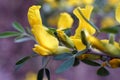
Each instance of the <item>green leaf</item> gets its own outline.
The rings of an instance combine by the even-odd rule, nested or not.
[[[115,26],[106,28],[104,28],[100,29],[101,32],[111,33],[115,34],[119,32],[120,30],[120,25]]]
[[[95,28],[97,32],[100,32],[98,28],[91,22],[87,19],[85,17],[82,12],[78,9],[78,11],[84,20],[88,23],[94,28]]]
[[[75,57],[72,57],[70,58],[64,62],[57,68],[56,73],[60,73],[67,70],[73,66],[75,59]]]
[[[24,64],[29,58],[30,60],[30,56],[27,56],[23,58],[16,62],[15,71],[19,70]]]
[[[34,53],[29,56],[24,57],[16,62],[15,70],[17,70],[21,68],[26,61],[33,57],[35,57],[39,55]]]
[[[44,68],[43,68],[41,69],[40,69],[37,75],[37,80],[43,80],[44,74]]]
[[[46,68],[45,67],[45,71],[47,78],[47,80],[50,80],[50,71]]]
[[[14,39],[14,41],[15,43],[19,43],[27,41],[32,40],[32,39],[28,37],[24,37],[20,36]]]
[[[109,75],[109,71],[103,67],[102,67],[97,70],[97,74],[101,76],[108,76]]]
[[[73,65],[74,67],[79,65],[80,64],[80,60],[77,58],[76,57]]]
[[[21,26],[22,25],[17,22],[14,22],[13,25],[14,28],[19,31],[23,33],[24,32],[25,32],[24,28]]]
[[[93,66],[100,66],[100,64],[90,60],[85,59],[81,61],[84,62],[86,64]]]
[[[6,32],[0,33],[0,38],[6,38],[10,37],[19,36],[20,34],[21,33],[10,31]]]
[[[17,71],[25,64],[23,63],[15,66],[15,71]]]
[[[66,59],[72,56],[74,56],[70,53],[63,53],[65,54],[61,54],[54,56],[54,58],[52,59],[57,60],[61,60]]]
[[[25,62],[32,57],[28,56],[25,56],[27,57],[24,57],[18,61],[16,62],[16,66],[17,65],[21,64]]]

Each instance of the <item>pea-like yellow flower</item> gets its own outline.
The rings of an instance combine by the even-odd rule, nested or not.
[[[73,35],[77,38],[78,38],[82,35],[79,33],[83,30],[85,30],[90,34],[92,35],[93,34],[96,32],[94,28],[87,22],[86,22],[82,16],[79,12],[78,10],[80,10],[85,18],[89,20],[90,20],[91,13],[93,9],[93,6],[91,5],[86,5],[86,7],[84,8],[79,8],[81,7],[76,8],[73,12],[78,19],[79,19],[79,23],[78,27],[75,32],[75,35]]]
[[[111,27],[115,25],[115,20],[111,17],[107,17],[103,18],[103,19],[101,23],[101,27],[104,28]]]
[[[63,30],[64,29],[71,28],[73,23],[73,19],[72,18],[68,13],[64,12],[65,13],[61,13],[58,21],[58,27],[57,25],[58,30]]]
[[[89,5],[94,3],[94,0],[80,0],[84,3],[82,4]]]
[[[25,78],[25,80],[37,80],[37,74],[32,72],[31,72],[27,73],[27,74]]]
[[[115,12],[115,16],[116,20],[120,23],[120,3],[119,3],[116,8]]]
[[[120,59],[113,59],[109,61],[110,66],[113,68],[119,68],[120,66]]]
[[[81,31],[84,30],[89,34],[92,35],[97,31],[87,22],[86,21],[85,19],[84,21],[84,19],[80,13],[79,14],[79,10],[80,10],[85,18],[89,20],[90,20],[90,16],[93,9],[93,6],[91,5],[86,5],[86,7],[84,8],[79,8],[81,7],[76,8],[73,12],[78,19],[79,19],[79,23],[78,27],[75,32],[74,36],[71,37],[71,38],[75,45],[78,50],[82,50],[86,48],[86,46],[82,43],[81,38]]]
[[[49,34],[46,30],[48,29],[46,28],[42,25],[42,22],[39,10],[41,6],[37,6],[33,5],[33,6],[29,8],[28,13],[28,19],[32,29],[32,32],[38,44],[37,43],[33,49],[35,52],[41,55],[45,56],[49,55],[58,54],[62,52],[58,52],[61,50],[61,46],[59,46],[59,41],[58,43],[57,37],[56,39],[53,35]],[[69,49],[64,47],[65,48],[62,48],[63,53],[65,51],[66,52],[71,51]]]
[[[66,0],[66,2],[68,5],[69,6],[77,6],[81,4],[82,4],[81,0]]]
[[[55,0],[45,0],[43,1],[47,3],[53,8],[57,8],[58,6],[58,2]]]
[[[107,0],[107,4],[111,5],[109,6],[114,6],[119,2],[120,2],[119,0]]]

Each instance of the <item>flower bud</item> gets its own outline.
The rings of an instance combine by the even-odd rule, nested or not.
[[[66,46],[70,48],[74,48],[74,44],[70,38],[64,33],[64,31],[59,30],[57,31],[58,35],[58,36],[61,42]]]

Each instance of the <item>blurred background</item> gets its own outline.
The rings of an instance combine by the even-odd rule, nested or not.
[[[14,31],[16,30],[12,27],[12,23],[15,21],[19,22],[22,26],[27,27],[29,27],[29,24],[27,18],[27,14],[28,8],[32,5],[38,4],[42,5],[41,14],[43,22],[44,25],[48,26],[55,27],[58,20],[59,13],[62,12],[66,11],[72,15],[76,21],[74,23],[76,27],[77,20],[72,13],[72,11],[73,9],[78,6],[83,6],[83,4],[93,4],[95,8],[94,9],[91,17],[91,21],[95,23],[99,28],[104,27],[110,26],[118,24],[115,19],[114,11],[116,6],[119,1],[120,0],[99,0],[93,1],[95,0],[91,0],[88,2],[85,1],[87,0],[16,0],[0,0],[0,24],[1,30],[0,28],[0,33],[6,31]],[[34,45],[35,42],[31,40],[32,41],[29,41],[21,43],[14,43],[14,38],[2,38],[4,39],[0,39],[0,80],[35,80],[38,71],[41,67],[41,57],[36,57],[29,60],[17,71],[15,71],[15,64],[19,59],[32,53],[32,49]],[[96,72],[99,67],[95,67],[87,65],[83,63],[80,63],[80,65],[64,72],[61,74],[57,74],[55,73],[55,69],[59,66],[61,62],[51,61],[48,66],[49,70],[50,68],[51,76],[51,80],[119,80],[120,69],[107,69],[110,70],[110,75],[105,77],[98,76],[96,73]],[[109,37],[105,34],[101,34],[103,35],[99,36],[101,39],[107,38]],[[120,35],[117,36],[120,37]]]

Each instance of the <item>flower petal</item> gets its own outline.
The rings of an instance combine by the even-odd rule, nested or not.
[[[59,18],[58,25],[58,29],[64,29],[71,28],[73,23],[73,20],[71,16],[67,13],[61,13]]]
[[[41,46],[37,44],[35,44],[35,48],[34,46],[33,51],[34,51],[39,54],[43,56],[51,55],[52,54],[51,51],[48,50]]]
[[[70,53],[71,51],[71,49],[63,46],[59,46],[55,54],[59,54],[66,53]]]
[[[79,19],[79,23],[78,27],[75,32],[75,35],[73,35],[77,38],[79,38],[81,34],[80,35],[81,30],[86,30],[90,35],[91,33],[91,35],[95,33],[95,29],[87,22],[86,22],[82,16],[80,14],[78,10],[80,10],[83,14],[86,19],[90,20],[90,16],[93,9],[93,6],[88,5],[84,8],[79,8],[81,7],[76,8],[73,12],[77,17]]]
[[[77,49],[78,50],[82,50],[86,48],[86,46],[82,43],[81,39],[76,39],[71,37],[71,41],[72,40],[74,44]]]
[[[40,15],[39,10],[40,6],[33,6],[29,8],[28,15],[28,19],[30,24],[32,28],[32,31],[34,35],[36,40],[37,40],[38,44],[46,49],[50,50],[52,52],[56,52],[57,48],[58,48],[58,44],[59,44],[57,39],[46,31],[47,30],[43,27]]]
[[[120,67],[120,59],[113,59],[109,61],[109,63],[112,68],[116,68]]]
[[[34,25],[42,25],[42,21],[40,15],[39,8],[40,10],[41,6],[38,6],[34,5],[30,7],[28,11],[28,19],[29,23],[33,29]]]
[[[116,10],[115,15],[116,20],[120,23],[120,2],[117,6]]]

